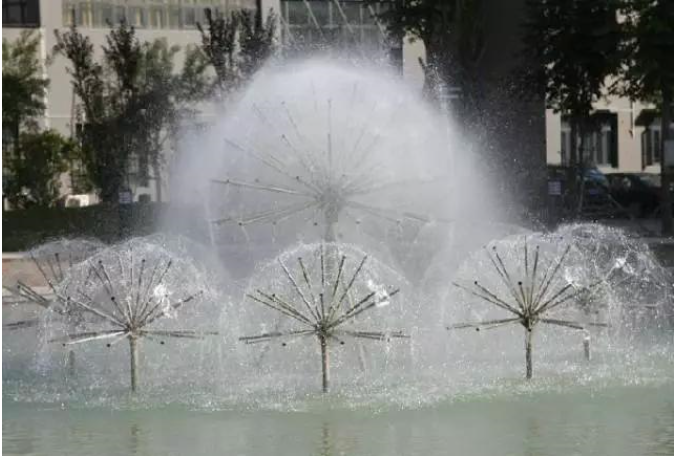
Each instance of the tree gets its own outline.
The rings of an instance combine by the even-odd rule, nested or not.
[[[68,170],[69,160],[77,156],[79,149],[74,141],[64,138],[58,132],[51,130],[38,133],[21,133],[17,153],[7,160],[6,166],[10,169],[11,173],[6,189],[7,197],[14,208],[25,208],[32,205],[43,207],[52,206],[60,196],[60,176]]]
[[[457,12],[457,6],[456,2],[444,0],[409,0],[395,2],[389,10],[379,16],[386,23],[389,34],[395,39],[402,39],[407,35],[413,40],[421,40],[425,46],[426,54],[426,61],[419,60],[425,74],[424,85],[424,91],[432,99],[438,99],[438,92],[440,88],[447,87],[450,82],[457,83],[459,78],[457,66],[453,54],[452,30],[454,29]]]
[[[43,74],[43,65],[40,59],[40,36],[31,31],[23,31],[17,40],[10,42],[3,38],[2,47],[2,96],[3,102],[2,117],[3,133],[11,135],[13,144],[18,147],[21,129],[25,127],[31,128],[35,127],[35,120],[44,113],[46,92],[50,81]]]
[[[147,177],[147,169],[151,164],[155,175],[158,199],[161,199],[161,161],[168,137],[176,133],[180,123],[195,112],[187,106],[206,95],[205,59],[197,49],[188,48],[181,73],[174,72],[174,58],[179,51],[177,46],[169,47],[165,40],[144,43],[139,40],[133,27],[123,21],[110,30],[103,48],[103,59],[101,63],[95,59],[93,43],[74,26],[66,33],[55,32],[57,41],[54,52],[64,55],[70,62],[69,72],[75,93],[79,99],[85,119],[82,139],[85,146],[84,163],[104,202],[115,202],[122,188],[130,184],[128,170],[130,159],[138,158],[140,177]]]
[[[578,138],[583,137],[591,126],[591,115],[594,109],[594,103],[607,94],[606,80],[617,72],[619,61],[619,31],[616,19],[617,3],[613,0],[527,0],[528,18],[525,27],[525,47],[521,81],[527,93],[545,93],[547,107],[570,118],[572,145],[569,160],[569,178],[572,201],[578,196],[577,181],[580,169],[585,159],[583,147]]]
[[[253,12],[249,10],[242,10],[238,12],[239,22],[239,39],[241,55],[240,70],[245,79],[252,77],[273,54],[275,47],[275,42],[277,18],[273,10],[271,8],[264,23],[263,22],[260,9]]]
[[[249,79],[273,54],[275,49],[276,23],[277,19],[274,11],[270,10],[264,23],[260,11],[252,12],[244,10],[238,11],[232,11],[228,16],[217,11],[213,13],[209,8],[205,9],[206,27],[198,22],[197,26],[201,35],[203,51],[216,74],[215,85],[219,96],[225,96],[230,92],[240,87],[242,83]]]
[[[239,76],[235,59],[238,18],[237,14],[224,15],[218,11],[214,15],[208,7],[205,11],[206,23],[209,28],[205,28],[201,23],[197,23],[197,27],[201,35],[203,51],[207,57],[209,62],[214,69],[216,74],[215,85],[220,93],[226,93],[233,89],[237,84]]]
[[[669,200],[669,184],[673,176],[668,175],[665,159],[666,151],[666,142],[669,138],[673,100],[673,3],[665,0],[632,0],[623,2],[621,10],[625,19],[622,23],[623,41],[623,60],[619,79],[613,90],[617,93],[635,99],[654,103],[659,107],[662,125],[661,164],[662,186],[662,207],[671,210],[662,210],[663,232],[672,234],[672,204]]]

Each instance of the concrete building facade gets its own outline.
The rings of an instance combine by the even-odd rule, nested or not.
[[[643,173],[659,175],[661,171],[660,161],[661,145],[661,121],[654,106],[634,101],[621,97],[609,97],[595,104],[596,111],[594,115],[597,119],[595,130],[588,135],[583,142],[589,164],[596,167],[605,174],[618,173]],[[552,165],[561,165],[567,162],[571,145],[570,127],[565,118],[551,110],[546,111],[547,144],[546,142],[547,162]]]
[[[226,12],[238,9],[262,9],[264,15],[273,10],[279,19],[279,29],[282,52],[308,53],[310,45],[321,44],[330,36],[371,52],[375,48],[381,49],[382,56],[388,56],[391,46],[387,43],[384,28],[375,17],[391,0],[382,0],[382,4],[355,0],[119,0],[3,0],[3,39],[14,41],[26,29],[32,30],[41,37],[41,58],[45,62],[44,71],[50,82],[46,98],[46,111],[40,127],[54,129],[65,136],[74,137],[80,121],[75,110],[77,102],[74,96],[67,68],[68,63],[64,57],[53,58],[52,50],[56,42],[54,30],[64,31],[73,23],[91,40],[99,56],[111,23],[115,23],[124,18],[136,28],[138,37],[142,42],[161,38],[166,39],[169,45],[177,45],[184,49],[188,46],[199,45],[202,40],[195,24],[204,22],[204,8]],[[405,77],[421,82],[422,74],[417,58],[424,53],[419,45],[406,42],[402,46],[400,63]],[[155,183],[143,182],[134,186],[134,199],[147,194],[152,200],[156,200]],[[214,112],[206,105],[202,117],[207,122]],[[179,53],[175,67],[180,67],[181,54]],[[65,178],[63,188],[68,188],[69,179]],[[154,179],[150,172],[150,181]]]

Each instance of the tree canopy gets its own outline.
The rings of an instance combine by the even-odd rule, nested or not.
[[[21,134],[17,152],[10,157],[6,157],[4,165],[10,170],[10,175],[5,178],[4,193],[14,208],[25,208],[32,205],[43,207],[51,206],[59,199],[61,186],[60,178],[68,169],[69,161],[77,156],[79,149],[75,142],[64,138],[54,130],[47,130],[43,132],[25,132]]]
[[[21,129],[25,127],[36,127],[36,121],[45,111],[45,99],[49,81],[44,74],[44,68],[40,53],[40,35],[32,31],[23,31],[15,41],[11,42],[3,38],[2,47],[2,92],[3,106],[2,113],[3,133],[10,134],[16,147]]]
[[[79,100],[84,122],[82,134],[85,167],[104,201],[116,201],[119,191],[130,184],[129,165],[132,158],[137,160],[139,179],[146,180],[150,163],[158,183],[160,178],[162,153],[167,137],[177,129],[181,121],[195,112],[188,106],[206,96],[205,59],[198,49],[188,47],[181,72],[174,71],[174,59],[179,50],[178,46],[169,46],[165,40],[143,42],[139,40],[133,27],[122,21],[110,30],[103,48],[103,60],[97,61],[90,39],[73,26],[65,33],[56,32],[57,43],[54,50],[68,59],[70,63],[69,72],[74,90]]]

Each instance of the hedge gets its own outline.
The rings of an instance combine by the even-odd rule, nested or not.
[[[95,238],[107,243],[114,242],[127,237],[148,235],[158,230],[168,208],[168,204],[154,203],[136,203],[125,206],[102,204],[77,208],[36,208],[3,212],[3,252],[24,251],[50,240],[61,237],[74,238],[78,237]],[[183,234],[201,236],[204,230],[199,223],[191,229],[178,227]],[[194,208],[181,208],[182,213],[178,220],[195,220]]]

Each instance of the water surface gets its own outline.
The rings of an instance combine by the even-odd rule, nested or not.
[[[349,409],[337,407],[335,401],[303,411],[227,410],[207,411],[175,406],[141,410],[118,410],[4,402],[3,407],[3,452],[8,455],[190,455],[405,455],[552,455],[593,455],[632,456],[673,454],[673,382],[659,386],[627,386],[607,389],[600,392],[578,391],[571,393],[536,393],[512,397],[475,399],[459,402],[447,402],[417,409],[390,409],[385,411],[366,408]]]

